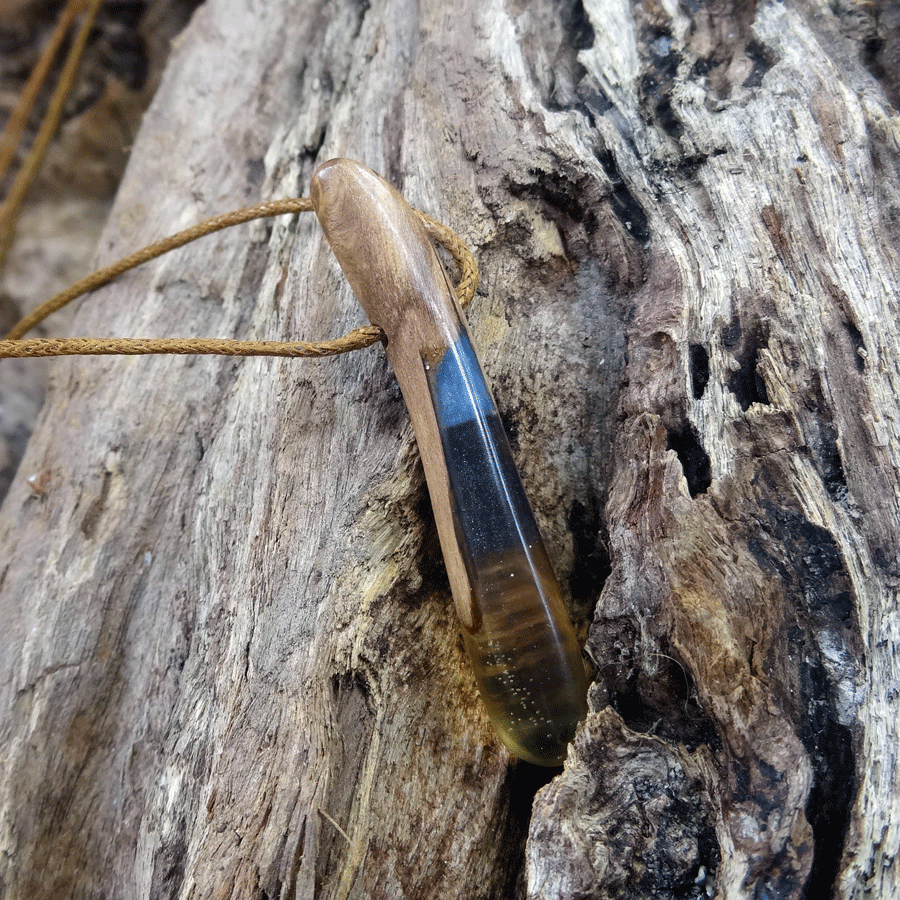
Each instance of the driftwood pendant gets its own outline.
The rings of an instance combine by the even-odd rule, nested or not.
[[[510,752],[530,763],[560,765],[578,722],[586,716],[587,681],[577,640],[513,459],[499,416],[475,353],[453,289],[420,220],[398,192],[365,165],[340,158],[319,166],[311,181],[311,196],[316,213],[335,255],[368,316],[387,334],[387,351],[409,411],[420,450],[450,584],[479,691],[495,727]]]

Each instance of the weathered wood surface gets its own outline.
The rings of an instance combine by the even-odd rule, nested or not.
[[[878,8],[844,4],[506,3],[206,2],[180,41],[139,137],[99,254],[102,262],[211,213],[267,197],[303,193],[315,162],[342,153],[380,169],[413,203],[457,228],[479,252],[484,284],[470,318],[542,526],[598,672],[591,715],[562,774],[539,794],[530,817],[534,773],[512,764],[486,725],[461,650],[410,430],[393,380],[380,351],[315,362],[144,359],[62,361],[21,471],[49,473],[43,498],[18,478],[1,511],[0,596],[5,635],[0,650],[0,884],[5,897],[661,897],[797,897],[900,897],[897,724],[900,407],[897,332],[900,123],[889,62],[897,41],[879,30]],[[78,333],[314,337],[338,334],[362,318],[310,216],[216,235],[145,268],[87,302],[75,322]]]
[[[64,106],[61,127],[36,175],[15,223],[15,241],[0,270],[0,329],[5,335],[24,313],[91,271],[95,251],[143,114],[155,93],[172,40],[181,31],[199,0],[143,0],[139,3],[102,4],[80,64],[78,81]],[[38,0],[0,0],[0,122],[4,127],[32,71],[57,25],[63,3]],[[18,363],[4,364],[0,373],[0,495],[5,495],[16,471],[42,402],[51,364]],[[36,102],[9,172],[0,181],[0,190],[4,192],[21,166],[41,124],[62,64],[60,60]],[[53,317],[53,335],[63,335],[74,311],[74,306]]]

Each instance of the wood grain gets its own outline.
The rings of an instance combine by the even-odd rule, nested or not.
[[[369,168],[345,159],[334,159],[316,168],[309,192],[322,228],[355,294],[371,322],[386,331],[389,356],[411,414],[419,453],[422,459],[446,569],[459,619],[463,627],[472,631],[479,617],[455,530],[450,503],[451,490],[438,427],[422,363],[422,347],[444,350],[458,339],[462,314],[454,291],[421,222],[402,196]]]

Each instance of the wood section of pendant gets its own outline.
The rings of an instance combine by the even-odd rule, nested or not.
[[[586,716],[587,683],[579,646],[494,404],[454,294],[419,219],[400,195],[369,168],[349,160],[334,160],[321,166],[313,177],[311,193],[317,215],[341,265],[371,320],[383,328],[388,337],[387,351],[407,403],[422,457],[454,600],[463,624],[463,638],[483,701],[501,739],[515,756],[540,765],[560,765],[578,722]]]

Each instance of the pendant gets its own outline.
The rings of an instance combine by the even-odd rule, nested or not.
[[[409,410],[423,464],[447,572],[466,647],[482,700],[501,739],[512,754],[535,765],[560,766],[579,721],[586,717],[587,680],[577,639],[514,462],[496,407],[475,352],[454,291],[420,219],[399,193],[368,167],[348,159],[334,159],[318,167],[310,183],[313,206],[332,249],[371,322],[387,334],[386,350]]]

